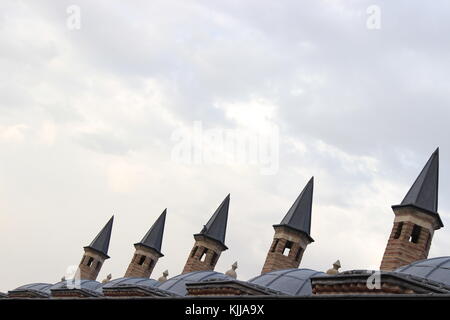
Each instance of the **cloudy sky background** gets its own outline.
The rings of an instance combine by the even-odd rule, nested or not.
[[[69,266],[79,264],[83,251],[112,214],[116,214],[108,259],[97,279],[101,281],[110,272],[114,278],[123,276],[134,251],[132,244],[139,241],[164,208],[168,208],[162,258],[152,273],[155,279],[167,268],[171,277],[180,273],[193,243],[192,233],[197,233],[226,195],[232,193],[226,243],[229,248],[221,257],[215,270],[225,272],[237,259],[239,279],[246,280],[259,274],[273,235],[272,225],[280,221],[311,176],[316,178],[311,236],[316,240],[306,251],[300,267],[326,271],[336,259],[341,259],[342,269],[378,269],[393,219],[390,205],[399,203],[435,148],[440,146],[440,214],[445,225],[449,223],[450,162],[449,120],[450,114],[450,41],[450,4],[446,1],[258,1],[103,1],[10,1],[0,2],[0,292],[31,282],[58,282]],[[263,131],[272,126],[279,128],[279,168],[274,175],[262,175],[260,163],[194,164],[173,161],[174,132],[190,131],[197,120],[206,129]],[[436,232],[429,256],[449,255],[450,233],[446,227]],[[67,7],[73,3],[81,8],[81,30],[67,29]],[[367,8],[375,3],[381,10],[381,30],[367,29]]]

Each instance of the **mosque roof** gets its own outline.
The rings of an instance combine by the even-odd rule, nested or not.
[[[265,273],[249,280],[248,283],[254,284],[278,291],[288,295],[299,296],[311,295],[312,293],[310,278],[315,276],[326,275],[325,273],[309,269],[287,269],[283,270],[279,270]]]

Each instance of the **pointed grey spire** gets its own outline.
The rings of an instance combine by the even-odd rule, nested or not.
[[[439,148],[437,148],[425,165],[406,195],[401,204],[402,205],[414,205],[434,213],[437,213],[438,205],[438,185],[439,163]]]
[[[90,248],[95,250],[105,255],[109,258],[108,254],[107,256],[109,246],[112,229],[114,217],[113,215],[111,218],[91,243],[90,245],[85,248]]]
[[[436,216],[441,227],[443,227],[443,225],[439,215],[437,212],[438,208],[438,195],[439,161],[439,147],[433,153],[407,193],[400,205],[391,206],[397,208],[407,206],[413,206],[429,214]]]
[[[134,245],[143,245],[147,247],[151,248],[157,251],[162,257],[161,249],[164,230],[167,210],[166,208],[159,217],[140,242]]]
[[[224,245],[227,224],[228,212],[229,208],[230,194],[227,195],[227,196],[216,210],[213,215],[208,222],[203,228],[200,233],[201,234],[218,241]]]
[[[283,225],[287,226],[294,229],[305,233],[310,236],[311,221],[312,203],[313,194],[314,176],[309,181],[296,200],[285,216],[281,222],[278,226]]]

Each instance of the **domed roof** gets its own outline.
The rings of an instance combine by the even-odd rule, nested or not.
[[[103,284],[102,288],[124,287],[129,286],[139,286],[152,287],[156,287],[160,285],[161,283],[153,279],[145,278],[141,278],[132,277],[128,278],[120,278],[112,280],[104,284]]]
[[[167,280],[159,285],[158,289],[168,291],[177,295],[184,296],[188,293],[187,292],[185,284],[192,282],[200,282],[213,279],[222,280],[232,280],[234,279],[222,273],[217,272],[213,271],[196,271],[188,273],[179,275]]]
[[[417,261],[405,266],[396,269],[394,272],[420,277],[428,280],[438,282],[450,286],[450,256],[446,256],[444,257],[439,257]]]
[[[311,277],[321,275],[327,275],[324,273],[309,269],[287,269],[283,270],[280,270],[269,272],[253,278],[248,281],[250,283],[265,287],[274,290],[290,295],[299,296],[312,295],[312,289],[310,279]]]
[[[10,291],[10,292],[27,291],[36,292],[45,295],[50,295],[50,288],[52,285],[53,284],[45,283],[34,283],[30,284],[27,284],[19,287],[15,289]]]
[[[53,285],[49,288],[50,290],[71,289],[81,289],[97,293],[98,294],[102,294],[102,290],[101,289],[102,285],[100,282],[93,280],[87,280],[83,279],[85,280],[67,280],[61,281]]]

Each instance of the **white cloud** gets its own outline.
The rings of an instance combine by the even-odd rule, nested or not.
[[[120,192],[129,193],[134,191],[139,183],[142,176],[142,168],[140,168],[135,165],[126,162],[122,160],[118,160],[110,164],[107,169],[108,187],[114,192]]]
[[[56,126],[53,122],[47,121],[42,124],[38,135],[41,142],[41,143],[49,145],[53,145],[54,144],[57,137],[57,128]]]
[[[16,124],[14,125],[4,126],[0,126],[0,140],[4,141],[5,142],[20,142],[24,140],[25,138],[26,131],[28,128],[28,126],[24,124]]]

